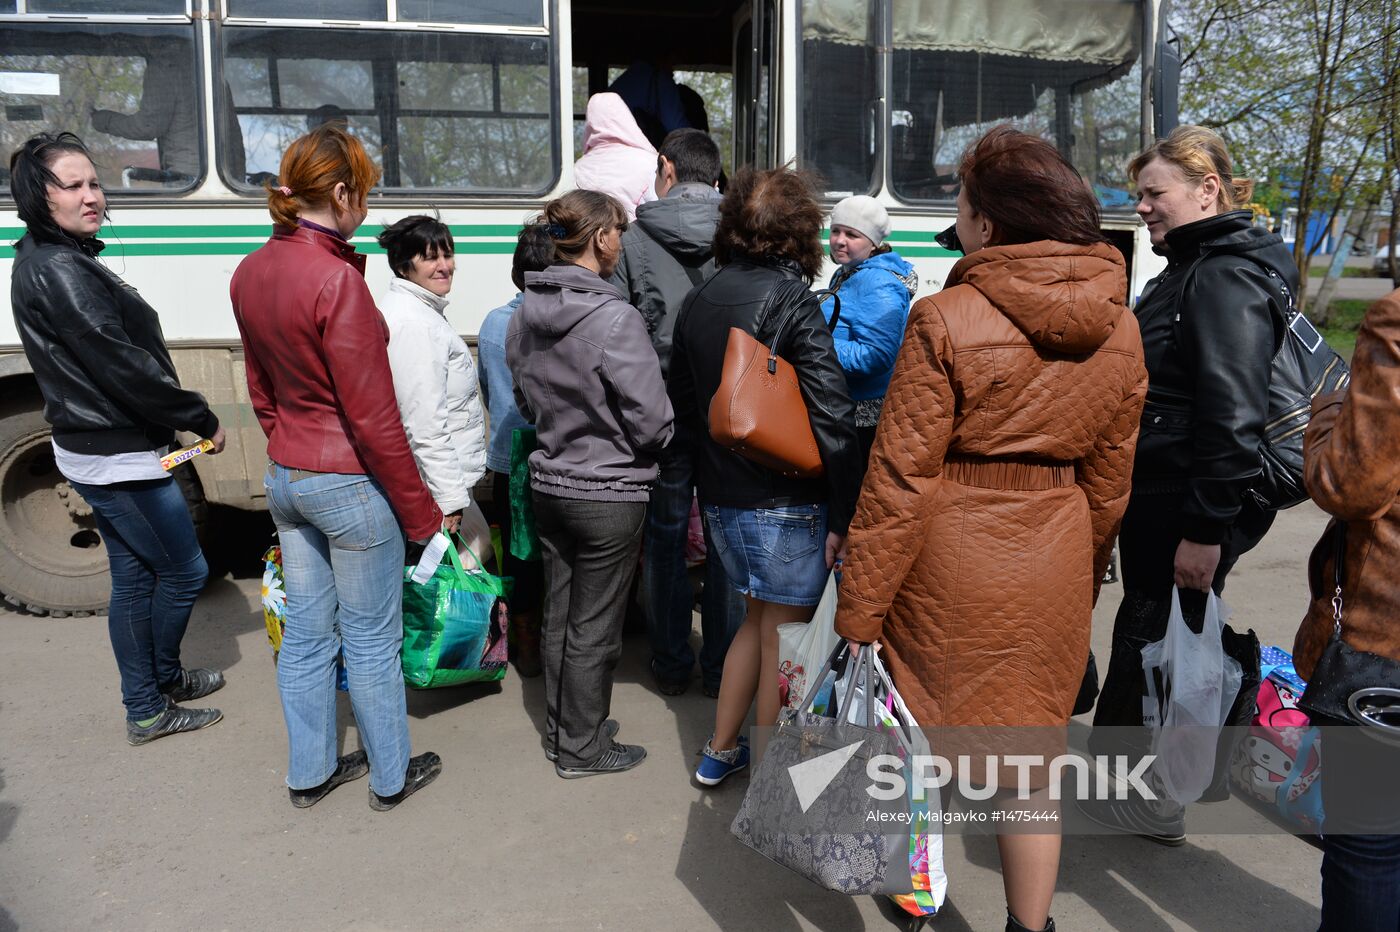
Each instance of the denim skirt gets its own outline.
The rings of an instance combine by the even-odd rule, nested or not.
[[[825,560],[828,509],[825,503],[764,508],[743,508],[705,505],[704,513],[712,544],[711,557],[718,557],[734,589],[761,601],[798,606],[815,606],[820,601],[829,573]]]

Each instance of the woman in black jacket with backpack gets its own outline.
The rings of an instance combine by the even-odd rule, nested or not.
[[[1260,541],[1275,517],[1247,496],[1261,472],[1260,449],[1267,421],[1272,360],[1284,337],[1284,321],[1298,282],[1296,269],[1279,236],[1253,226],[1248,204],[1253,182],[1233,177],[1231,159],[1219,135],[1203,127],[1183,125],[1139,154],[1128,167],[1141,195],[1137,211],[1146,223],[1155,251],[1167,258],[1167,268],[1147,285],[1135,308],[1142,334],[1149,384],[1133,471],[1132,491],[1118,541],[1125,596],[1115,620],[1111,659],[1093,722],[1097,726],[1143,726],[1142,648],[1164,636],[1173,586],[1180,587],[1186,616],[1200,615],[1207,589],[1219,594],[1236,560]],[[1181,807],[1112,800],[1084,808],[1096,820],[1172,845],[1184,840]],[[1099,730],[1090,744],[1096,754],[1144,750],[1120,728],[1114,738]]]
[[[57,468],[88,504],[107,549],[113,579],[108,624],[127,714],[126,737],[132,746],[214,724],[223,716],[217,709],[187,709],[176,704],[203,697],[225,685],[221,671],[182,668],[179,649],[194,604],[208,572],[182,493],[160,461],[179,429],[212,440],[214,454],[224,449],[224,431],[203,397],[181,387],[154,309],[97,259],[104,246],[96,237],[105,216],[105,196],[86,148],[73,133],[38,134],[16,150],[10,161],[10,189],[28,233],[17,244],[10,299],[20,338],[44,399]]]

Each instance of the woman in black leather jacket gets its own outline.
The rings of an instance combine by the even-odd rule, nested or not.
[[[1173,585],[1181,588],[1184,612],[1199,615],[1207,589],[1220,593],[1235,562],[1262,539],[1275,514],[1256,507],[1245,494],[1260,472],[1260,449],[1266,420],[1272,357],[1280,347],[1291,294],[1296,294],[1298,273],[1280,237],[1252,225],[1248,203],[1253,182],[1233,177],[1231,159],[1220,137],[1209,129],[1185,124],[1138,155],[1128,169],[1141,195],[1137,210],[1147,225],[1154,250],[1168,259],[1166,269],[1148,283],[1135,308],[1143,339],[1149,384],[1134,466],[1132,491],[1119,538],[1124,597],[1115,621],[1111,660],[1094,718],[1095,726],[1142,726],[1142,647],[1164,636]],[[1141,811],[1115,801],[1116,823],[1167,843],[1180,843],[1181,810]],[[1094,753],[1122,753],[1101,732]]]
[[[824,263],[820,235],[823,213],[806,176],[786,169],[761,172],[743,168],[731,182],[721,203],[714,253],[721,270],[686,297],[675,326],[669,388],[678,422],[688,422],[694,435],[702,437],[697,462],[697,490],[714,546],[710,558],[720,560],[732,585],[746,596],[746,618],[726,654],[713,738],[706,745],[696,779],[710,786],[748,765],[748,751],[739,734],[757,689],[757,725],[775,725],[779,708],[777,625],[808,620],[820,599],[830,569],[842,552],[863,469],[854,429],[853,408],[831,334],[814,295],[801,302],[775,351],[795,368],[825,472],[816,479],[789,479],[714,442],[709,436],[708,409],[721,380],[729,329],[737,326],[768,346],[783,313],[763,314],[770,293],[784,280],[812,281]]]
[[[159,461],[179,430],[213,440],[215,454],[224,448],[224,431],[203,397],[181,387],[154,309],[97,259],[104,246],[96,237],[105,216],[105,197],[89,154],[77,136],[63,133],[35,135],[11,155],[10,189],[28,233],[18,242],[11,282],[12,307],[21,341],[43,396],[57,468],[93,510],[96,524],[107,549],[112,578],[109,633],[120,674],[128,743],[136,746],[170,734],[207,727],[222,718],[218,709],[185,709],[175,703],[200,698],[225,684],[221,671],[182,668],[179,649],[194,602],[207,578],[207,567],[181,492]]]

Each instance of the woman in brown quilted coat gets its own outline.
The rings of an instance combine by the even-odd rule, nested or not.
[[[1147,381],[1137,323],[1125,303],[1126,279],[1123,257],[1102,238],[1096,199],[1075,170],[1050,143],[1001,126],[984,135],[962,158],[956,230],[966,256],[955,265],[942,291],[913,305],[853,523],[836,619],[837,632],[852,642],[882,642],[885,662],[921,726],[1066,726],[1088,656],[1092,608],[1129,491],[1132,458]],[[999,834],[1010,930],[1054,928],[1048,914],[1058,870],[1060,835]]]

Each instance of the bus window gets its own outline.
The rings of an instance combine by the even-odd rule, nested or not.
[[[956,167],[965,148],[994,124],[1007,123],[1052,140],[1092,184],[1104,208],[1132,208],[1126,189],[1125,165],[1140,144],[1141,90],[1138,67],[1141,32],[1141,4],[1133,0],[986,0],[975,5],[948,0],[891,0],[893,39],[890,98],[890,178],[892,191],[903,200],[946,200],[956,197]]]
[[[239,127],[246,165],[241,179],[225,164],[224,173],[237,187],[258,186],[274,177],[288,143],[328,118],[344,121],[384,170],[383,188],[474,192],[541,193],[553,184],[558,167],[549,37],[410,30],[399,31],[226,25],[222,32],[222,69]]]
[[[113,193],[183,190],[193,187],[203,175],[198,86],[193,25],[183,24],[16,21],[0,16],[0,146],[6,153],[15,150],[27,137],[42,131],[72,131],[82,138],[92,153],[101,182]],[[93,4],[49,2],[29,5],[29,10],[85,7]],[[116,3],[124,9],[159,10],[168,3]],[[8,197],[8,183],[0,193]]]
[[[873,0],[802,0],[802,46],[800,80],[803,95],[801,109],[802,164],[822,174],[830,198],[871,193],[877,188],[878,132],[881,97],[877,51],[879,31],[878,4]]]
[[[397,0],[394,17],[397,21],[468,24],[483,26],[545,26],[543,0]],[[317,20],[328,19],[343,22],[384,22],[390,19],[389,4],[384,0],[300,0],[294,4],[284,0],[227,0],[228,15],[232,18]]]
[[[187,15],[186,0],[27,0],[27,14],[151,15],[178,16],[183,18]],[[11,0],[5,11],[15,12],[15,3]]]
[[[398,19],[405,21],[425,21],[520,26],[545,26],[543,0],[441,0],[397,0]]]

